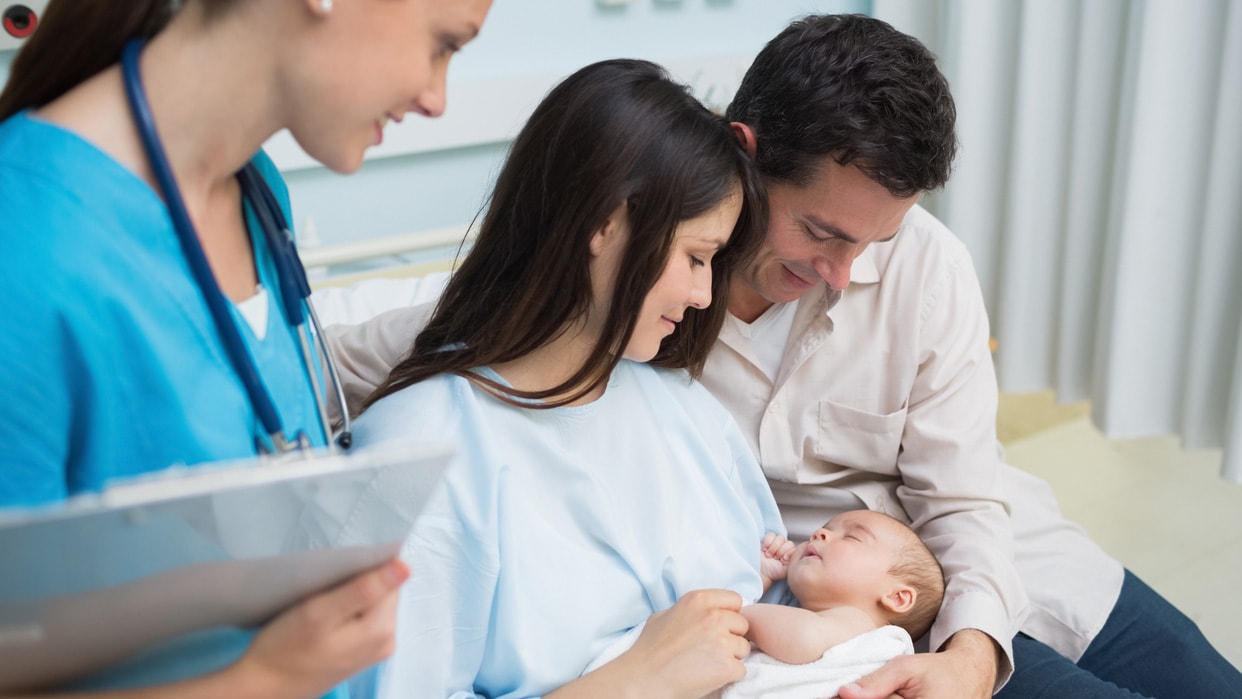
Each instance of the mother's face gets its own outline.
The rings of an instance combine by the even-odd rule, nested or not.
[[[742,200],[741,190],[738,186],[714,208],[695,218],[684,221],[678,225],[663,272],[647,294],[639,314],[632,337],[623,354],[626,359],[642,362],[650,361],[657,353],[663,340],[673,333],[688,308],[705,309],[711,302],[712,275],[711,262],[715,254],[727,244],[741,212]]]

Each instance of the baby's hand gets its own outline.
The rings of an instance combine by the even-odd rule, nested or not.
[[[765,588],[774,581],[785,579],[788,567],[795,545],[784,537],[769,531],[764,537],[761,547],[760,571],[764,581]]]

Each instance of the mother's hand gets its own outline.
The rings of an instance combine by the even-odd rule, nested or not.
[[[652,615],[632,647],[612,661],[549,696],[636,697],[667,699],[690,699],[700,697],[744,676],[745,670],[741,661],[750,651],[750,643],[744,638],[749,623],[740,613],[743,599],[736,593],[728,590],[706,589],[687,593],[671,608]]]
[[[743,677],[746,671],[741,661],[750,653],[750,642],[744,637],[749,623],[740,613],[743,598],[729,590],[710,589],[689,592],[671,608],[651,616],[638,640],[626,655],[631,655],[641,672],[657,688],[667,688],[668,696],[699,697]]]

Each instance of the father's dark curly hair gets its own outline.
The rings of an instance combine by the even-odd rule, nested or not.
[[[766,180],[806,185],[827,155],[843,165],[854,164],[895,196],[904,197],[939,188],[947,181],[956,151],[955,108],[947,82],[924,44],[882,21],[865,15],[818,15],[797,20],[765,46],[745,76],[727,112],[728,120],[752,126],[757,136],[757,165]]]

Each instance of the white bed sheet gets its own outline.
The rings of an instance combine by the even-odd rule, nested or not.
[[[338,324],[348,325],[361,323],[389,310],[433,301],[438,298],[449,278],[449,272],[434,272],[421,277],[365,279],[346,287],[328,287],[315,290],[312,294],[311,300],[321,324],[325,327]]]

